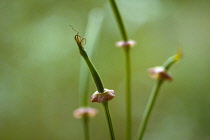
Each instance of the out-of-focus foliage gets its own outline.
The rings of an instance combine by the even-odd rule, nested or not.
[[[102,31],[98,38],[98,46],[93,56],[93,60],[104,82],[106,88],[114,89],[116,94],[116,98],[110,102],[110,107],[117,139],[124,139],[125,114],[124,95],[124,56],[122,50],[114,46],[114,43],[120,40],[120,35],[109,5],[108,1],[88,0],[71,0],[67,1],[45,0],[18,0],[14,1],[0,0],[0,53],[0,140],[66,140],[73,139],[78,140],[83,138],[83,131],[81,121],[73,119],[72,111],[79,106],[78,97],[78,93],[80,57],[78,50],[73,38],[76,33],[68,26],[71,24],[83,35],[86,28],[88,13],[91,9],[99,7],[104,8],[106,14],[102,27]],[[209,140],[210,136],[210,112],[209,61],[210,43],[209,39],[210,33],[210,16],[209,14],[210,0],[204,0],[196,1],[192,0],[117,0],[130,37],[136,40],[138,44],[132,50],[132,91],[134,127],[133,135],[135,136],[141,116],[149,95],[152,86],[154,82],[148,75],[146,71],[147,68],[162,64],[168,57],[175,53],[179,44],[182,43],[184,56],[182,60],[178,64],[174,66],[172,71],[174,78],[174,82],[165,84],[161,91],[156,105],[153,112],[146,131],[145,140]],[[102,107],[96,103],[90,103],[91,106],[98,108],[100,112],[97,117],[91,120],[91,132],[93,136],[93,140],[105,140],[109,139],[108,131],[104,115],[102,112]],[[91,78],[89,94],[91,95],[96,89]]]

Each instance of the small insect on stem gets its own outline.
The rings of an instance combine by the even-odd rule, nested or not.
[[[75,30],[72,25],[70,25],[72,29],[76,32],[77,32],[77,33],[74,38],[78,45],[78,46],[83,47],[86,43],[86,38],[83,37],[79,35],[79,31]]]

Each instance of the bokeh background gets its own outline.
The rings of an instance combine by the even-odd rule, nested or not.
[[[73,117],[72,112],[79,107],[79,75],[81,58],[73,38],[76,33],[70,28],[70,24],[83,35],[88,28],[95,37],[94,43],[87,40],[87,44],[94,44],[92,59],[100,74],[106,87],[115,90],[116,96],[110,103],[110,108],[117,139],[123,140],[125,129],[125,89],[124,53],[122,49],[116,48],[114,44],[121,39],[120,34],[108,1],[88,0],[18,0],[14,1],[0,0],[0,7],[0,120],[0,140],[83,140],[82,122]],[[137,44],[131,51],[132,63],[132,85],[133,125],[133,137],[135,138],[139,123],[151,89],[155,81],[148,76],[147,69],[154,66],[160,65],[170,56],[176,53],[178,46],[182,43],[183,59],[171,69],[175,81],[169,83],[165,83],[159,95],[145,134],[144,140],[210,140],[210,71],[209,59],[210,47],[210,0],[117,0],[121,12],[130,38],[136,40]],[[99,113],[91,122],[91,132],[93,140],[109,140],[109,134],[102,106],[96,102],[89,105],[98,109]],[[90,19],[90,12],[102,13],[102,23],[92,22],[93,26],[87,26]],[[96,89],[92,79],[90,78],[88,94],[91,95]],[[98,31],[97,36],[95,27]]]

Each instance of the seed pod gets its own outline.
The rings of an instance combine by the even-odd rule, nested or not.
[[[114,90],[104,89],[104,92],[101,93],[97,91],[91,96],[91,102],[99,102],[97,103],[105,102],[111,100],[115,97],[114,92]]]
[[[173,79],[171,75],[169,74],[168,73],[163,66],[158,66],[156,67],[155,67],[148,69],[149,75],[154,79],[159,79],[163,80],[172,81]]]
[[[80,119],[84,117],[85,116],[89,117],[90,118],[94,117],[97,113],[98,112],[97,109],[96,109],[89,107],[79,107],[81,108],[76,109],[73,114],[75,118]]]

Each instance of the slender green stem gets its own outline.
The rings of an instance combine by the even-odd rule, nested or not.
[[[180,59],[181,59],[182,55],[181,48],[179,48],[176,54],[170,57],[163,63],[163,67],[164,67],[167,72],[171,66]]]
[[[129,46],[124,48],[125,52],[126,62],[125,66],[126,64],[126,140],[130,140],[131,138],[132,126],[131,111],[132,113],[131,106],[131,87],[130,89],[131,81],[131,74],[130,57],[130,48]],[[116,0],[109,0],[113,11],[114,12],[117,23],[122,37],[124,41],[128,41],[128,37],[123,21],[120,13],[118,9],[118,7],[115,1]]]
[[[88,43],[86,47],[86,52],[88,53],[90,60],[92,57],[94,52],[97,47],[98,39],[100,35],[102,24],[104,17],[104,9],[102,8],[94,8],[89,12],[87,26],[86,25],[85,37],[88,38]],[[86,69],[86,64],[81,59],[80,69],[80,73],[79,90],[80,96],[79,100],[81,108],[82,107],[86,107],[88,106],[89,96],[88,92],[89,86],[90,75],[88,69]],[[93,31],[94,29],[94,33]]]
[[[138,140],[142,140],[149,118],[157,97],[159,91],[165,79],[161,79],[165,77],[162,77],[160,76],[157,80],[155,85],[154,86],[152,90],[147,104],[144,112],[142,118],[141,124],[140,124]],[[182,54],[181,55],[181,50],[179,49],[177,53],[175,55],[168,58],[163,65],[163,67],[165,68],[165,72],[167,75],[167,72],[171,66],[181,58]]]
[[[96,86],[98,90],[98,91],[102,93],[104,91],[104,87],[101,79],[99,74],[98,73],[96,69],[92,63],[83,47],[79,47],[80,51],[80,53],[84,59],[90,71],[95,82]]]
[[[124,24],[120,13],[118,9],[118,7],[115,1],[116,0],[109,0],[113,11],[115,15],[119,29],[121,33],[122,37],[124,41],[128,41],[128,38]]]
[[[131,75],[130,68],[130,54],[128,50],[128,52],[126,51],[125,55],[126,59],[125,57],[126,67],[125,65],[126,69],[126,96],[125,94],[126,100],[126,139],[129,140],[131,139],[132,125],[131,110],[132,106],[131,108],[131,96],[130,92],[131,94],[130,89],[131,91],[130,85],[131,81],[130,83],[131,78],[130,73]]]
[[[113,127],[111,118],[108,105],[108,102],[104,102],[101,104],[103,104],[105,115],[106,113],[106,117],[109,128],[111,139],[111,140],[115,140],[114,130]]]
[[[75,34],[75,41],[76,41],[79,48],[80,53],[81,55],[84,59],[91,73],[94,80],[99,93],[99,94],[104,92],[104,87],[101,79],[96,69],[89,58],[88,55],[85,50],[82,44],[82,41],[85,39],[83,38],[77,34],[76,36]],[[112,140],[115,140],[114,131],[112,124],[110,113],[109,114],[108,102],[102,102],[105,112],[107,120],[109,126],[110,134]]]
[[[88,39],[89,37],[89,46],[87,51],[89,54],[90,59],[93,53],[94,49],[93,49],[97,41],[98,35],[100,31],[102,23],[104,15],[104,13],[102,9],[94,9],[89,13],[87,26],[85,35]],[[80,77],[79,88],[79,92],[80,96],[79,97],[80,107],[88,107],[88,99],[89,101],[88,94],[88,90],[89,86],[88,82],[90,77],[90,75],[87,69],[86,70],[85,62],[81,61],[80,70]],[[89,119],[90,120],[88,116],[86,115],[84,116],[83,116],[82,120],[84,131],[84,140],[90,140]],[[95,30],[94,31],[94,32],[91,31]]]
[[[89,120],[88,116],[84,116],[83,118],[84,132],[84,140],[90,140],[90,136],[89,127]]]
[[[152,90],[147,104],[145,110],[143,114],[142,119],[140,126],[138,140],[142,140],[146,127],[147,123],[148,123],[149,117],[154,105],[155,101],[157,97],[157,95],[163,82],[163,80],[157,80],[157,81]]]
[[[98,90],[101,94],[104,90],[104,87],[100,77],[94,66],[88,56],[86,52],[83,48],[79,47],[80,48],[80,52],[86,63],[89,68],[90,71],[97,87]],[[110,114],[108,104],[108,102],[103,102],[102,105],[103,103],[104,110],[106,115],[107,121],[109,128],[111,139],[111,140],[115,140],[114,130],[113,127]]]

